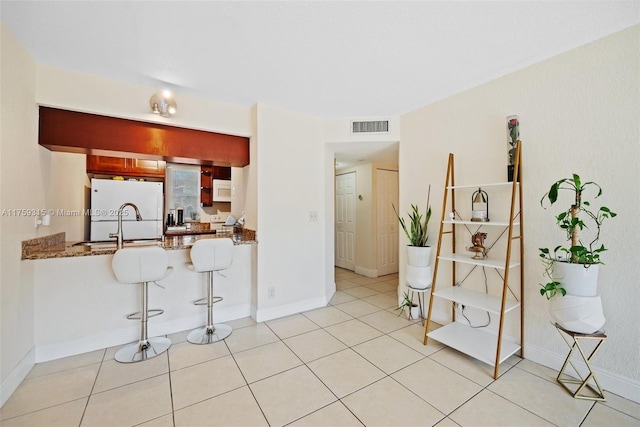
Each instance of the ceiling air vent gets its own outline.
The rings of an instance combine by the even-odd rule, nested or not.
[[[389,120],[381,120],[379,121],[356,121],[352,122],[352,133],[360,133],[383,132],[389,132]]]

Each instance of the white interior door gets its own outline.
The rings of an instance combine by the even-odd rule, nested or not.
[[[356,217],[355,213],[356,193],[356,172],[349,173],[336,176],[336,218],[335,228],[336,232],[335,241],[336,246],[335,251],[335,266],[355,271],[355,243]]]
[[[377,187],[377,228],[377,268],[379,276],[398,273],[398,221],[393,210],[392,203],[396,206],[398,205],[398,171],[376,169]]]

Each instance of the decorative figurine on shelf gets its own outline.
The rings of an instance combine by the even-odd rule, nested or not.
[[[476,232],[476,233],[472,235],[471,240],[473,246],[466,249],[469,251],[474,252],[473,259],[486,259],[486,249],[484,245],[484,242],[487,236],[487,233],[480,232]]]

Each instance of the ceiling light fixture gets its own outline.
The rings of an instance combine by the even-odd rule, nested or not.
[[[177,109],[177,105],[170,91],[166,90],[162,90],[151,97],[150,102],[151,109],[154,114],[158,114],[164,117],[169,117],[176,113]]]

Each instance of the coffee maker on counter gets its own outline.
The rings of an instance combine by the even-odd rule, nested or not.
[[[184,219],[184,208],[178,205],[175,209],[171,209],[167,217],[166,226],[168,227],[181,226],[185,226]]]
[[[183,207],[179,206],[177,207],[176,208],[177,217],[176,220],[176,225],[179,226],[183,226],[184,224],[184,211]]]

